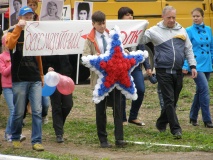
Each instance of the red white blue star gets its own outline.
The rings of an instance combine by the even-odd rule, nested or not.
[[[135,87],[131,73],[135,67],[139,65],[139,63],[142,63],[148,56],[148,52],[146,51],[141,51],[141,50],[130,52],[129,54],[125,53],[123,47],[119,29],[116,25],[110,32],[109,35],[110,39],[108,43],[107,50],[104,54],[99,55],[101,56],[95,55],[83,56],[82,59],[82,63],[93,71],[97,72],[99,79],[98,77],[97,83],[93,92],[93,99],[94,103],[98,103],[106,97],[110,91],[111,92],[115,87],[118,89],[129,99],[136,100],[137,98],[137,91]]]

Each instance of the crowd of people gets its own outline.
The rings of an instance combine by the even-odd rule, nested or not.
[[[192,12],[193,25],[185,29],[176,20],[176,9],[171,6],[165,6],[162,12],[162,21],[146,30],[138,46],[124,48],[127,54],[132,51],[141,50],[145,50],[144,43],[152,42],[154,46],[155,56],[154,60],[156,73],[156,79],[153,83],[158,83],[159,99],[161,106],[161,112],[159,117],[156,122],[156,127],[159,132],[165,132],[168,126],[171,133],[175,139],[182,139],[182,129],[180,125],[176,111],[178,99],[183,86],[183,80],[184,74],[190,73],[196,85],[196,91],[189,115],[189,121],[194,126],[198,126],[197,120],[199,111],[201,108],[204,126],[208,128],[213,128],[209,105],[210,105],[210,100],[208,82],[212,71],[213,51],[213,46],[212,31],[210,27],[205,25],[203,21],[204,11],[200,8],[195,8]],[[35,12],[38,6],[37,0],[27,0],[28,6],[21,7],[18,13],[18,22],[2,36],[1,40],[2,49],[0,57],[0,67],[2,91],[8,106],[9,112],[7,124],[5,131],[5,139],[12,142],[13,147],[17,149],[22,147],[21,142],[26,139],[22,134],[23,119],[28,102],[30,103],[32,118],[32,134],[31,138],[32,148],[37,151],[43,151],[42,138],[42,121],[47,115],[49,105],[49,97],[43,98],[41,93],[44,82],[44,75],[48,72],[55,71],[63,75],[71,77],[72,71],[72,66],[67,55],[44,56],[23,56],[24,30],[27,21],[38,20],[38,16]],[[113,109],[115,145],[122,148],[128,144],[124,139],[123,126],[129,123],[141,127],[145,125],[137,116],[143,101],[145,90],[144,77],[141,69],[143,65],[149,78],[153,76],[148,59],[147,59],[132,71],[131,75],[134,79],[135,86],[137,90],[138,98],[132,101],[128,119],[126,113],[126,98],[117,87],[111,91],[109,95],[97,104],[95,104],[97,133],[102,148],[109,148],[113,146],[108,142],[106,129],[107,121],[106,108],[110,105]],[[97,11],[92,14],[92,29],[88,35],[84,45],[83,56],[105,54],[106,48],[106,42],[109,37],[109,31],[106,27],[106,16],[102,11]],[[66,95],[61,94],[57,89],[50,97],[52,112],[53,126],[55,133],[57,143],[64,143],[64,124],[73,106],[72,94]],[[134,19],[134,13],[132,9],[128,7],[123,7],[118,10],[118,19],[124,20],[129,19]],[[97,82],[98,75],[94,72],[91,72],[90,82],[93,90]],[[52,10],[57,10],[56,6],[52,3],[47,6],[50,15],[57,16]],[[49,17],[48,20],[59,20],[53,19]],[[107,102],[114,102],[109,104]]]

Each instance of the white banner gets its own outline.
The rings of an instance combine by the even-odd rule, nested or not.
[[[73,20],[71,21],[28,21],[25,30],[25,38],[23,52],[24,56],[52,55],[79,54],[83,53],[84,42],[87,36],[90,32],[92,28],[92,22],[87,20]],[[137,46],[142,35],[148,24],[148,20],[106,20],[107,29],[112,29],[116,24],[120,28],[124,47]]]

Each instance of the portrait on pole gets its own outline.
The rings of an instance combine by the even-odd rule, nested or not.
[[[91,18],[93,7],[93,3],[91,2],[75,2],[74,9],[74,14],[73,19],[76,20],[91,20]]]
[[[42,4],[40,16],[40,20],[43,21],[54,21],[61,20],[62,16],[62,14],[64,2],[63,0],[45,0],[47,1],[43,1]]]
[[[20,8],[27,5],[27,0],[11,0],[9,1],[10,17],[10,22],[9,20],[10,26],[13,26],[18,23],[18,20]]]

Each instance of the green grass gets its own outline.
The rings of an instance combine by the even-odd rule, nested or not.
[[[194,128],[189,122],[189,113],[195,90],[195,85],[193,80],[188,76],[184,78],[184,85],[179,98],[177,112],[180,124],[183,130],[183,137],[179,140],[174,140],[169,130],[163,133],[158,132],[155,127],[155,123],[160,113],[160,108],[157,93],[157,86],[152,84],[148,81],[146,81],[146,92],[143,104],[140,111],[139,115],[146,124],[146,127],[139,127],[132,125],[124,126],[124,139],[128,141],[143,142],[142,145],[130,143],[126,148],[118,148],[114,147],[110,149],[106,149],[115,152],[129,152],[133,153],[140,152],[147,154],[159,152],[185,152],[198,151],[213,152],[213,129],[205,128],[202,121],[201,113],[199,113],[198,123],[201,125]],[[71,144],[82,149],[84,147],[99,151],[99,143],[96,131],[95,118],[95,112],[94,105],[91,101],[91,91],[89,86],[83,86],[77,85],[73,96],[74,102],[74,106],[65,124],[65,137],[66,139],[65,144],[68,150]],[[71,159],[75,160],[80,159],[95,159],[90,155],[86,156],[72,155],[68,152],[64,153],[58,152],[54,152],[51,150],[47,150],[38,153],[29,149],[30,150],[14,150],[10,147],[5,148],[1,145],[0,149],[0,153],[5,154],[25,156],[48,159],[55,160],[66,160]],[[57,148],[57,144],[55,142],[55,138],[54,131],[52,127],[51,117],[51,113],[49,113],[50,123],[43,126],[43,144],[52,145]],[[108,133],[108,138],[110,143],[114,144],[114,128],[112,110],[113,109],[109,108],[107,109],[108,121],[107,129]],[[0,121],[4,122],[0,127],[1,131],[5,128],[7,111],[5,114],[0,114]],[[158,146],[160,144],[168,144],[192,146],[188,148],[184,147]],[[211,99],[213,96],[212,88],[213,86],[213,79],[210,79],[209,86],[210,84],[210,91]],[[25,129],[31,129],[31,121],[30,117],[26,117],[28,122]],[[129,113],[129,105],[132,102],[128,101],[127,113]],[[210,107],[212,112],[213,101],[211,101]],[[108,157],[103,157],[102,160],[108,160]],[[0,108],[2,110],[6,107],[1,105]]]

